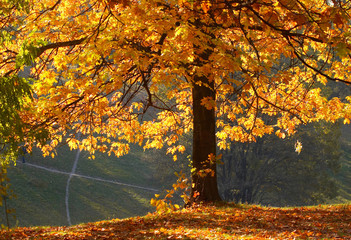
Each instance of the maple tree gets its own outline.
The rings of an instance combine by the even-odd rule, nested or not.
[[[31,66],[31,76],[33,80],[33,99],[27,101],[26,110],[21,111],[21,120],[31,124],[30,129],[46,129],[50,131],[51,142],[40,145],[45,154],[54,154],[53,149],[62,141],[67,141],[71,148],[80,148],[91,152],[106,151],[120,156],[128,152],[130,143],[140,144],[147,148],[161,148],[166,146],[175,159],[186,149],[179,142],[179,136],[192,131],[193,137],[191,202],[220,200],[217,187],[216,164],[220,159],[216,154],[216,148],[226,149],[231,141],[254,141],[265,134],[275,133],[282,138],[295,132],[296,126],[321,119],[332,122],[343,117],[348,124],[350,117],[350,97],[326,99],[316,84],[325,84],[329,81],[337,81],[348,85],[350,72],[350,27],[349,23],[350,3],[342,1],[282,0],[219,0],[207,1],[167,0],[120,0],[28,0],[28,12],[16,7],[10,14],[15,23],[7,31],[12,37],[1,45],[1,76],[17,74],[26,65]],[[153,109],[154,116],[150,119],[142,116]],[[274,116],[275,122],[267,121],[262,116]],[[29,147],[32,139],[26,139]]]

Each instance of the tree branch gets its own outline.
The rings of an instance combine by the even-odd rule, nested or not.
[[[84,42],[87,38],[88,37],[83,37],[83,38],[75,40],[53,43],[40,47],[38,47],[38,51],[36,56],[34,57],[38,57],[46,51],[46,50],[60,48],[60,47],[64,47],[75,46],[80,44]]]

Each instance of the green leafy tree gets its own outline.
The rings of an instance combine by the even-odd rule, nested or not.
[[[23,150],[26,148],[23,145],[31,139],[40,142],[46,142],[47,131],[39,126],[34,129],[29,121],[21,116],[21,112],[28,108],[24,106],[32,101],[32,92],[30,80],[22,77],[23,73],[19,67],[21,64],[16,63],[16,59],[11,57],[12,51],[8,46],[12,41],[16,41],[16,34],[19,30],[23,19],[15,17],[18,13],[28,13],[29,7],[27,0],[2,0],[0,3],[0,47],[1,51],[0,55],[2,71],[0,77],[0,207],[3,205],[7,221],[6,225],[9,227],[9,218],[8,216],[11,211],[8,207],[7,201],[12,195],[9,186],[9,180],[7,176],[7,170],[17,159],[20,154],[24,154]],[[15,64],[15,68],[6,68],[6,64]]]
[[[324,122],[319,122],[300,127],[294,136],[288,137],[283,140],[275,136],[269,135],[259,139],[253,143],[236,143],[232,144],[231,149],[223,153],[223,158],[224,164],[220,166],[219,175],[219,182],[222,195],[227,201],[254,203],[279,206],[294,205],[310,205],[324,202],[334,198],[338,195],[338,188],[335,179],[335,175],[340,167],[340,148],[339,144],[340,132],[340,124],[328,124]],[[300,153],[294,152],[294,145],[298,142],[302,142],[304,148]]]

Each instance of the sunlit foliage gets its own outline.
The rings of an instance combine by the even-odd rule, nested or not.
[[[0,72],[1,76],[23,69],[24,65],[31,65],[31,77],[35,80],[33,84],[34,100],[26,105],[26,110],[21,112],[21,118],[35,129],[45,128],[51,132],[51,141],[47,144],[39,144],[45,154],[54,154],[53,149],[65,138],[71,148],[80,148],[91,152],[104,151],[120,156],[128,152],[130,143],[140,144],[147,148],[169,147],[168,153],[176,154],[184,152],[184,146],[178,144],[179,136],[194,130],[193,160],[194,168],[192,194],[196,194],[196,200],[218,200],[220,196],[216,192],[215,141],[222,150],[228,148],[231,141],[254,141],[265,134],[275,134],[282,138],[295,132],[296,126],[313,121],[324,120],[333,122],[342,117],[347,124],[351,119],[350,97],[326,99],[316,85],[332,81],[348,84],[351,69],[350,46],[349,1],[275,0],[240,1],[222,0],[213,1],[109,0],[28,0],[28,11],[23,11],[19,8],[8,13],[12,21],[17,24],[10,37],[1,47]],[[156,117],[149,119],[142,117],[153,108]],[[262,116],[274,116],[275,121],[266,121]],[[300,152],[302,143],[295,148]]]

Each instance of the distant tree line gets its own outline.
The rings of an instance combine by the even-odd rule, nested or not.
[[[261,138],[258,138],[256,142],[248,143],[242,143],[236,142],[231,144],[231,149],[223,152],[223,165],[220,165],[218,173],[219,187],[223,199],[229,201],[247,203],[257,203],[267,205],[279,206],[294,205],[307,205],[321,203],[337,196],[337,185],[334,176],[340,167],[340,148],[339,144],[340,130],[340,123],[334,124],[322,122],[318,122],[300,127],[296,135],[283,139],[283,140],[274,135],[268,135]],[[294,146],[298,140],[304,145],[301,153],[295,152]]]

